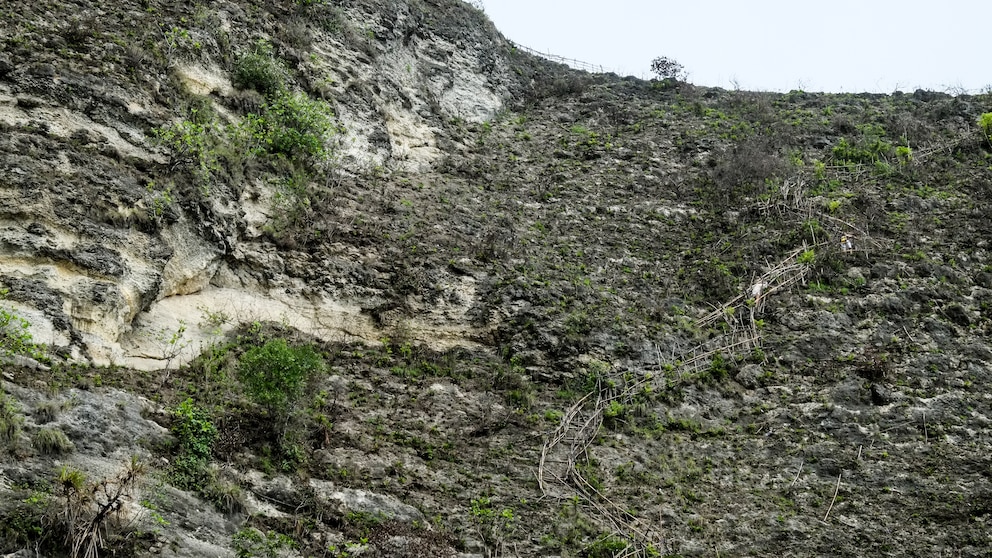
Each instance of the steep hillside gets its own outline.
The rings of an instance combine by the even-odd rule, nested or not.
[[[992,95],[757,93],[582,73],[517,52],[478,10],[457,0],[225,1],[194,4],[145,0],[116,3],[0,4],[0,208],[1,346],[5,355],[0,403],[0,552],[21,556],[624,556],[991,555],[992,393],[990,214]]]

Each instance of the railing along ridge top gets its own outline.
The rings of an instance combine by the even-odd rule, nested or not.
[[[555,62],[567,65],[573,68],[587,71],[593,73],[601,73],[616,72],[613,70],[600,65],[561,56],[547,52],[542,52],[520,44],[510,41],[510,44],[515,48],[524,52]]]

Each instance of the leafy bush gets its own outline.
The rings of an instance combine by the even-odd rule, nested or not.
[[[862,125],[857,127],[862,133],[861,137],[853,141],[842,138],[831,150],[834,159],[841,164],[874,164],[879,161],[883,161],[892,156],[895,148],[892,143],[885,139],[885,130],[881,126],[873,125]]]
[[[264,534],[256,528],[246,527],[236,533],[233,537],[234,548],[238,558],[275,558],[281,555],[285,549],[295,547],[294,541],[288,536],[270,531]]]
[[[45,548],[44,541],[47,527],[46,522],[46,513],[51,507],[50,496],[46,490],[30,490],[25,489],[11,493],[0,510],[0,553],[16,553],[17,550],[31,548]],[[12,554],[0,554],[10,556]]]
[[[281,63],[273,57],[271,45],[267,41],[259,40],[252,51],[241,56],[235,65],[233,76],[233,84],[240,89],[251,88],[267,96],[274,95],[285,88],[285,71]]]
[[[42,428],[35,432],[32,438],[33,446],[40,452],[45,455],[58,455],[67,453],[73,449],[73,445],[64,432],[57,428]]]
[[[173,413],[175,421],[171,429],[179,440],[181,450],[185,453],[200,459],[209,459],[212,445],[217,436],[217,428],[212,422],[208,413],[194,405],[193,400],[189,398],[179,404]]]
[[[611,400],[603,410],[603,424],[609,428],[614,429],[619,427],[621,423],[623,423],[628,411],[627,407],[618,401],[616,400]]]
[[[516,528],[517,518],[511,508],[496,509],[489,497],[482,497],[471,500],[470,520],[475,524],[476,531],[486,546],[490,556],[505,555],[506,541]]]
[[[980,114],[978,121],[980,126],[987,136],[992,136],[992,112]]]
[[[621,417],[626,414],[626,409],[623,404],[616,400],[612,400],[606,407],[603,412],[604,416],[610,418]]]
[[[213,174],[220,168],[214,143],[215,132],[210,124],[197,121],[196,109],[190,114],[192,118],[154,129],[153,133],[160,144],[165,146],[172,152],[170,166],[171,170],[182,167],[191,169],[200,183],[201,190],[205,193],[209,193],[210,184]]]
[[[262,115],[248,115],[242,125],[242,129],[247,138],[251,150],[284,156],[294,160],[325,160],[329,154],[327,143],[336,130],[331,107],[325,102],[313,99],[302,93],[281,92],[264,105]]]
[[[984,135],[986,140],[992,145],[992,112],[987,112],[989,113],[984,113],[979,116],[978,123]]]
[[[0,307],[0,352],[26,356],[43,361],[48,359],[41,347],[34,343],[33,338],[29,330],[30,323],[11,309]],[[6,289],[0,289],[0,299],[4,299],[10,292]]]
[[[911,148],[907,146],[897,146],[896,149],[896,156],[901,164],[907,164],[913,160],[913,153]]]
[[[206,465],[211,453],[212,446],[217,436],[217,430],[208,413],[194,405],[192,399],[185,399],[173,412],[174,422],[170,430],[177,436],[180,448],[180,454],[173,466],[172,479],[174,483],[182,488],[193,489],[202,487],[207,479]]]
[[[311,376],[325,367],[323,357],[310,345],[295,347],[289,346],[285,340],[280,338],[271,340],[260,346],[253,347],[243,354],[239,361],[239,373],[250,397],[257,403],[263,406],[273,415],[285,415],[289,406],[301,393],[306,383]]]
[[[707,371],[710,380],[719,382],[727,378],[730,373],[730,363],[724,358],[722,354],[717,353],[713,358]]]

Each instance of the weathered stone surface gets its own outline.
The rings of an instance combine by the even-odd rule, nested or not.
[[[413,506],[406,504],[391,496],[367,491],[335,486],[333,483],[311,479],[310,486],[314,490],[316,498],[321,502],[335,508],[340,514],[357,513],[366,514],[370,516],[410,523],[424,521],[424,515]]]

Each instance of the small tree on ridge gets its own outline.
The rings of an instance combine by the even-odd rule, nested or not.
[[[687,76],[683,65],[671,58],[665,57],[658,57],[651,61],[651,71],[658,76],[659,79],[664,80],[684,81]]]

